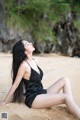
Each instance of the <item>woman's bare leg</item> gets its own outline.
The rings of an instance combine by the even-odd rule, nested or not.
[[[67,107],[70,112],[71,113],[77,117],[78,117],[79,120],[80,120],[80,109],[75,103],[69,96],[67,96],[65,102]]]
[[[71,98],[72,100],[73,98],[70,84],[70,80],[68,78],[64,77],[58,80],[47,89],[47,91],[49,94],[52,93],[59,93],[61,89],[63,89],[63,93],[64,93],[68,94]]]
[[[71,87],[69,81],[69,79],[64,77],[62,78],[57,81],[47,89],[47,94],[38,95],[35,99],[32,105],[32,108],[45,108],[50,107],[54,105],[57,105],[65,103],[68,108],[69,111],[80,119],[80,110],[73,100],[72,92],[71,91]],[[63,89],[63,93],[61,93],[63,94],[59,93],[61,89]]]
[[[43,94],[37,95],[37,96],[34,100],[32,104],[32,108],[39,108],[37,109],[51,107],[52,106],[61,104],[65,103],[72,114],[73,114],[78,118],[80,119],[80,110],[71,98],[72,97],[68,97],[70,96],[64,93],[55,93],[53,94]]]
[[[67,94],[67,96],[68,94],[71,99],[71,102],[72,100],[74,104],[78,107],[76,104],[75,103],[73,99],[71,88],[70,84],[70,80],[66,77],[64,77],[58,80],[47,89],[47,92],[48,94],[53,93],[59,93],[61,89],[63,89],[63,93]],[[68,112],[71,113],[71,111],[67,105]],[[79,109],[80,108],[78,108],[78,109]]]

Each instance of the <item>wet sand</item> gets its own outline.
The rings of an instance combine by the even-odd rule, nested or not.
[[[62,77],[68,77],[70,79],[73,95],[75,102],[80,106],[80,72],[80,58],[75,58],[63,56],[58,55],[54,54],[43,54],[38,56],[34,56],[38,61],[39,65],[42,69],[44,72],[44,76],[42,82],[44,86],[44,88],[48,88],[51,85],[57,80]],[[68,113],[64,106],[54,106],[50,109],[31,109],[29,108],[24,104],[11,103],[5,106],[0,106],[0,112],[8,112],[8,116],[9,120],[77,120],[74,116]],[[6,95],[9,90],[11,86],[12,81],[11,78],[11,74],[12,58],[11,54],[6,54],[0,53],[0,101],[4,100]]]

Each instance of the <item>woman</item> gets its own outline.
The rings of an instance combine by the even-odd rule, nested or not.
[[[15,102],[24,102],[24,99],[26,105],[31,108],[47,108],[53,106],[53,105],[66,104],[67,107],[70,113],[74,114],[79,120],[80,118],[80,110],[76,104],[74,102],[73,98],[69,81],[69,79],[64,77],[58,80],[47,89],[44,89],[42,84],[41,81],[43,76],[43,72],[39,66],[37,64],[35,60],[32,56],[33,52],[36,49],[33,46],[33,44],[28,42],[29,41],[24,40],[20,40],[14,45],[12,53],[13,55],[13,68],[12,66],[13,74],[13,84],[4,101],[2,102],[0,102],[0,105],[6,105],[9,101],[12,95],[13,95],[13,97],[12,101]],[[62,88],[63,92],[64,93],[59,93]]]

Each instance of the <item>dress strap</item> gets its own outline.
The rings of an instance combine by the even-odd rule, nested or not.
[[[27,62],[30,67],[31,67],[31,66],[28,61],[25,60],[25,62]],[[36,60],[33,58],[32,58],[35,62],[38,67]]]
[[[38,65],[35,59],[33,58],[32,58],[35,62],[37,66],[38,66]]]
[[[27,62],[30,67],[31,67],[31,66],[28,61],[25,60],[25,62]]]

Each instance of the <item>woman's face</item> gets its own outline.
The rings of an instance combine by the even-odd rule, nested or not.
[[[24,45],[25,51],[29,53],[33,52],[35,49],[32,43],[29,42],[25,40],[22,41],[22,42]]]

